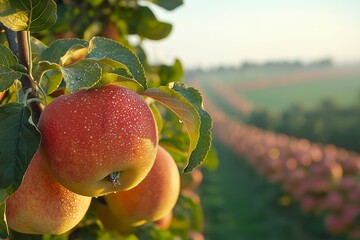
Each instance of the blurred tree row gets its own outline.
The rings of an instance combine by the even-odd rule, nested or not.
[[[332,144],[350,150],[360,152],[360,130],[359,126],[360,118],[360,100],[352,106],[344,107],[337,106],[332,100],[327,99],[322,101],[320,105],[313,109],[306,109],[299,104],[295,104],[291,107],[284,111],[279,115],[274,114],[266,110],[256,110],[248,118],[247,123],[263,129],[270,130],[278,133],[282,133],[299,138],[305,138],[313,142],[317,142],[325,144]]]

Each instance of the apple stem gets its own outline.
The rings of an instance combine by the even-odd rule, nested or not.
[[[120,172],[113,172],[112,174],[111,172],[107,178],[108,181],[112,184],[115,189],[117,185],[121,185],[119,181],[120,176]]]

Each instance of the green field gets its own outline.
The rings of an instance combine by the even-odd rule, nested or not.
[[[359,101],[360,93],[360,75],[358,76],[354,76],[338,78],[307,83],[301,83],[284,86],[277,86],[259,90],[246,92],[243,95],[257,107],[260,108],[264,108],[271,111],[280,111],[285,109],[296,103],[301,105],[306,108],[312,108],[317,106],[324,99],[331,99],[339,106],[348,106],[353,104],[357,101]]]
[[[229,87],[233,89],[233,95],[236,97],[240,95],[253,104],[255,108],[259,108],[277,112],[287,109],[293,104],[299,104],[306,108],[315,108],[324,100],[330,99],[337,105],[341,107],[352,105],[360,100],[360,71],[353,67],[332,67],[334,68],[316,69],[275,69],[261,68],[257,70],[247,71],[243,71],[231,69],[219,71],[197,72],[192,78],[201,81],[203,90],[210,95],[217,98],[217,104],[226,105],[221,96],[216,96],[216,89],[210,89],[208,83],[216,84],[216,88]],[[255,84],[261,82],[267,85],[256,88],[248,89],[241,87],[249,83]],[[305,78],[311,76],[312,72],[315,74],[312,80],[307,79],[301,82],[301,76],[305,73]],[[287,84],[277,84],[277,81],[289,77]],[[339,74],[334,76],[331,75],[332,72],[336,73],[336,71],[343,71],[344,75]],[[317,78],[317,74],[324,73],[324,75]],[[300,80],[292,82],[297,76]]]

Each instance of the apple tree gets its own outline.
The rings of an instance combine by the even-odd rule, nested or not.
[[[212,119],[204,108],[201,94],[197,89],[182,82],[183,67],[177,58],[172,65],[149,63],[142,45],[145,39],[159,40],[169,36],[173,25],[158,20],[152,10],[154,5],[170,11],[182,5],[182,0],[150,0],[144,1],[130,0],[65,0],[56,2],[52,0],[2,0],[0,6],[0,212],[0,238],[19,239],[162,239],[187,238],[202,231],[203,216],[199,198],[192,187],[183,185],[201,165],[209,167],[216,165],[216,155],[211,146]],[[121,198],[122,204],[135,201],[131,192],[143,185],[146,190],[140,190],[139,198],[144,204],[167,199],[163,192],[175,192],[170,208],[151,218],[148,212],[140,213],[148,217],[124,227],[118,227],[116,222],[125,222],[123,213],[112,199]],[[176,172],[180,171],[180,178],[167,166],[164,177],[157,176],[148,181],[158,160],[163,158],[175,163]],[[52,222],[67,223],[74,219],[74,215],[81,216],[81,220],[61,228]],[[49,228],[38,230],[32,226],[38,223]],[[28,219],[19,214],[26,208]],[[133,218],[137,209],[144,209],[139,206],[127,218]],[[67,171],[73,178],[61,178]],[[177,182],[178,177],[179,189],[168,183]],[[116,228],[107,227],[109,220]],[[160,192],[170,185],[172,190]],[[86,180],[79,185],[80,179],[86,176]],[[149,189],[157,194],[145,194]],[[57,190],[50,194],[48,187]],[[127,189],[130,194],[119,194]],[[165,224],[165,217],[171,220]],[[57,232],[51,228],[63,229]],[[23,225],[28,230],[21,231]]]

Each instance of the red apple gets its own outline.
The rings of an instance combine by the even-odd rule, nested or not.
[[[9,227],[19,232],[33,234],[61,234],[67,232],[78,224],[87,211],[91,201],[91,197],[82,196],[74,193],[65,188],[52,178],[38,151],[30,163],[20,186],[15,193],[8,197],[6,201],[6,216]]]
[[[155,162],[151,170],[145,179],[137,186],[127,191],[120,191],[116,193],[109,194],[104,196],[105,200],[114,216],[119,220],[119,225],[132,226],[138,226],[148,222],[156,221],[164,217],[172,210],[176,203],[180,192],[180,180],[179,171],[174,160],[168,152],[160,146],[159,148]]]
[[[39,120],[39,129],[42,134],[41,147],[41,152],[47,161],[50,171],[57,180],[70,190],[79,194],[89,196],[98,196],[113,192],[131,189],[141,182],[149,172],[155,160],[158,140],[156,124],[152,112],[140,95],[122,86],[112,84],[94,89],[82,90],[58,97],[45,108]]]

